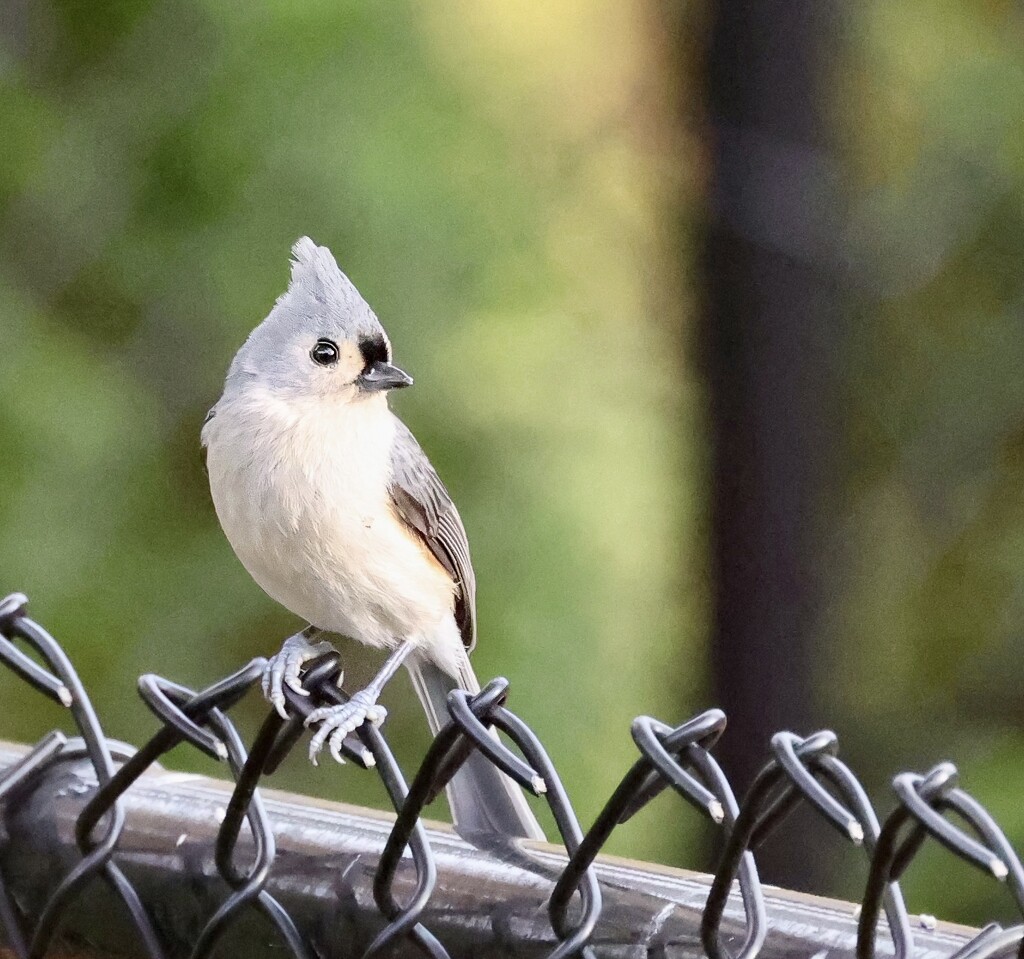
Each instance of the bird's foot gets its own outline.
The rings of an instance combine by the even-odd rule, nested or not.
[[[305,630],[286,639],[277,655],[268,660],[262,676],[262,687],[264,695],[283,719],[290,719],[286,707],[285,686],[302,696],[309,696],[309,692],[303,688],[300,676],[303,666],[308,662],[326,653],[334,651],[334,647],[327,641],[311,642],[310,637],[317,634],[310,630]]]
[[[377,702],[378,693],[371,689],[364,689],[355,694],[344,704],[319,708],[311,712],[305,721],[305,726],[319,725],[310,743],[309,757],[314,766],[318,764],[318,756],[326,743],[329,748],[330,754],[339,763],[345,763],[340,751],[343,740],[367,721],[379,726],[387,716],[387,710]]]

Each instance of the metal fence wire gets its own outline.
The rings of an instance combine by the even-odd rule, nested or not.
[[[730,959],[835,953],[873,959],[876,949],[900,958],[982,959],[1015,951],[1024,959],[1024,924],[945,932],[911,921],[897,882],[929,836],[992,878],[1007,884],[1024,921],[1024,868],[1002,831],[977,801],[959,788],[955,767],[943,763],[923,776],[904,772],[893,781],[898,805],[882,824],[852,771],[839,758],[835,733],[775,734],[770,758],[740,803],[711,751],[727,725],[724,713],[711,709],[674,728],[644,716],[631,725],[639,756],[585,834],[543,744],[508,706],[508,681],[496,678],[475,696],[457,690],[448,698],[450,721],[435,738],[409,786],[380,728],[367,723],[342,745],[345,758],[379,776],[396,811],[394,821],[350,816],[351,840],[344,849],[310,816],[300,831],[287,801],[263,798],[259,786],[304,735],[303,720],[314,708],[347,700],[336,684],[340,668],[337,653],[321,656],[304,675],[309,698],[287,691],[292,718],[284,720],[271,708],[248,751],[228,713],[260,679],[266,660],[259,659],[199,692],[154,675],[140,677],[138,691],[160,726],[138,750],[109,739],[69,658],[50,634],[27,615],[27,597],[15,593],[0,601],[0,660],[24,683],[69,711],[78,736],[52,731],[32,748],[9,749],[0,759],[0,920],[8,955],[29,959],[53,955],[135,955],[157,959],[241,955],[381,957],[414,953],[430,959],[458,956],[700,956]],[[830,922],[822,900],[790,898],[791,924],[781,922],[785,894],[761,887],[755,850],[802,803],[818,812],[844,841],[863,847],[869,860],[863,902]],[[564,853],[543,844],[512,842],[472,851],[448,834],[425,828],[422,813],[474,750],[551,807]],[[713,876],[689,880],[608,864],[598,856],[612,832],[667,788],[722,831],[722,852]],[[172,777],[151,779],[161,756],[184,742],[229,768],[233,782],[229,797],[214,819],[198,808],[200,793]],[[428,928],[428,916],[447,929],[446,915],[462,909],[473,935],[446,938]],[[173,844],[181,853],[168,873],[167,830],[176,828],[195,813]],[[465,881],[438,889],[438,855]],[[359,864],[373,866],[364,890]],[[519,753],[488,733],[499,729]],[[287,856],[278,855],[277,840],[291,842]],[[312,851],[300,858],[297,834]],[[254,911],[265,923],[253,933]]]

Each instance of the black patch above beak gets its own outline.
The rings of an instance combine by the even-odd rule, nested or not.
[[[370,392],[384,391],[407,387],[413,384],[413,379],[404,371],[390,363],[378,360],[374,362],[357,378],[356,382],[363,391]]]

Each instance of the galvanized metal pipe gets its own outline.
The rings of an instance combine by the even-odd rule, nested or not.
[[[316,952],[327,959],[357,959],[385,924],[372,897],[373,877],[394,817],[382,813],[263,789],[277,844],[277,856],[267,888],[284,906]],[[154,768],[129,790],[123,800],[128,820],[115,858],[138,891],[171,957],[187,954],[202,927],[230,892],[212,863],[216,834],[233,787],[228,782]],[[420,921],[443,942],[453,959],[508,956],[544,958],[557,944],[545,906],[567,858],[562,848],[528,843],[536,868],[503,862],[466,844],[444,826],[431,824],[427,833],[437,861],[438,886]],[[701,959],[700,919],[712,878],[701,874],[600,856],[596,863],[606,903],[592,941],[599,957]],[[22,911],[36,916],[60,878],[79,861],[74,822],[98,786],[88,761],[58,759],[26,787],[15,791],[4,805],[0,868]],[[767,959],[853,956],[857,925],[854,905],[770,888],[766,890],[769,930],[762,956]],[[120,904],[96,881],[68,909],[56,953],[62,956],[144,956],[131,927],[119,914]],[[269,921],[253,906],[232,927],[218,951],[221,956],[261,959],[280,955]],[[941,923],[934,930],[916,929],[915,959],[947,959],[974,931]],[[726,909],[723,931],[731,949],[743,941],[743,908],[735,895]],[[24,746],[0,742],[0,775],[26,753]],[[401,869],[395,889],[400,900],[412,893],[411,867],[407,877]],[[419,954],[410,941],[395,947],[394,954]],[[892,955],[887,937],[882,933],[878,952]],[[244,836],[239,849],[248,853],[252,847]]]

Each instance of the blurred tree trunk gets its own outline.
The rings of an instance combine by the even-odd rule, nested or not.
[[[825,503],[834,443],[835,357],[840,348],[840,307],[834,251],[838,209],[826,102],[838,22],[837,6],[826,0],[714,0],[706,65],[711,145],[710,215],[705,237],[703,349],[710,394],[711,433],[713,624],[712,664],[719,705],[726,710],[730,726],[718,749],[737,790],[744,790],[767,757],[769,735],[783,727],[805,735],[822,719],[814,704],[828,701],[817,636],[828,564],[821,551],[827,536]],[[821,877],[821,849],[809,845],[822,837],[784,826],[785,838],[759,855],[763,878],[775,883],[806,888]]]

